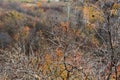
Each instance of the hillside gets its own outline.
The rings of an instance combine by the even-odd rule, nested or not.
[[[120,21],[119,23],[120,15],[120,4],[118,1],[106,0],[91,0],[87,1],[77,0],[72,0],[69,2],[62,2],[64,1],[56,2],[51,2],[27,0],[0,0],[0,80],[119,80],[120,78]]]

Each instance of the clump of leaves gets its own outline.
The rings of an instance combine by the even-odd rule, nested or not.
[[[95,23],[96,21],[103,22],[104,21],[104,17],[102,15],[102,11],[99,10],[93,6],[84,6],[83,9],[84,17],[87,21],[91,23]]]
[[[115,3],[112,7],[111,11],[110,15],[111,13],[111,16],[117,16],[119,12],[118,11],[120,8],[120,4]]]
[[[23,29],[21,31],[21,36],[25,38],[27,38],[29,34],[30,30],[29,26],[27,26],[23,27]]]
[[[67,22],[61,22],[60,24],[63,30],[64,31],[68,31],[69,25],[69,23]]]
[[[23,23],[24,19],[24,16],[16,11],[9,11],[7,12],[6,12],[1,16],[1,20],[0,18],[4,31],[6,31],[12,36],[17,33],[18,30],[21,25],[23,25],[24,21]]]

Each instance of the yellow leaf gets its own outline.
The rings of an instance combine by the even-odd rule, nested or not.
[[[115,3],[112,7],[112,9],[120,9],[120,4]]]
[[[112,9],[110,14],[115,16],[116,14],[117,16],[117,9]]]
[[[96,28],[96,25],[95,24],[87,23],[86,28],[89,28],[87,29],[92,30]]]
[[[67,80],[67,72],[68,71],[64,70],[61,75],[61,77],[64,79],[62,80]]]

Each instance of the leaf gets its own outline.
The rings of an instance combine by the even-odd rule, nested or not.
[[[90,30],[92,30],[96,28],[96,25],[95,24],[87,23],[86,28]]]
[[[64,79],[62,80],[67,80],[67,72],[68,71],[64,70],[61,75],[61,77]]]
[[[31,60],[31,64],[34,66],[37,62],[38,61],[37,57],[33,57]]]
[[[58,57],[62,57],[64,55],[61,49],[62,48],[57,48],[56,50],[56,54]]]
[[[109,12],[111,12],[110,15],[113,16],[117,15],[117,9],[113,9]]]
[[[68,30],[69,24],[68,22],[61,22],[60,24],[63,30],[66,31]]]
[[[21,33],[22,37],[27,38],[30,32],[30,30],[29,26],[27,26],[23,27],[23,29],[21,31]]]
[[[45,58],[47,64],[50,64],[52,60],[52,58],[50,54],[46,54],[44,58]]]
[[[112,7],[112,9],[120,9],[120,4],[115,3]]]
[[[41,7],[41,3],[39,2],[37,2],[37,6],[40,8]]]

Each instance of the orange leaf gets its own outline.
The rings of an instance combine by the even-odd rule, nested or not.
[[[63,30],[66,31],[68,30],[69,24],[68,22],[61,22],[60,24]]]
[[[61,48],[57,48],[56,51],[56,55],[60,57],[61,56],[63,56],[63,52],[62,52]]]
[[[39,2],[37,2],[37,6],[40,7],[41,7],[41,3]]]

